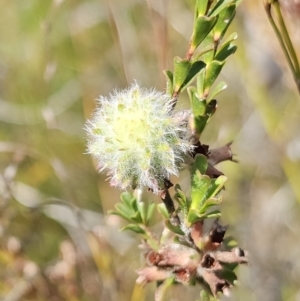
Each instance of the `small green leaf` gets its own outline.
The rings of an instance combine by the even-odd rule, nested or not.
[[[209,120],[210,120],[210,117],[215,113],[217,106],[217,102],[215,99],[211,99],[209,103],[206,102],[206,100],[202,100],[202,104],[206,103],[205,104],[205,114],[202,116],[194,116],[194,128],[195,126],[196,133],[201,134]]]
[[[184,240],[180,239],[180,237],[176,235],[175,237],[174,235],[173,242],[177,244],[183,245],[190,248],[192,246]]]
[[[156,251],[159,251],[160,247],[159,243],[152,237],[148,235],[147,238],[147,243],[150,247],[152,249]]]
[[[217,16],[226,6],[231,4],[236,3],[236,0],[219,0],[215,6],[214,6],[212,10],[209,14],[209,16]]]
[[[203,97],[204,93],[204,84],[206,73],[206,68],[203,68],[200,72],[198,76],[197,77],[197,97],[200,99],[204,99],[207,97]]]
[[[154,213],[154,208],[155,210],[156,204],[154,203],[150,203],[148,206],[147,214],[146,223],[148,225],[152,218]]]
[[[211,32],[204,40],[201,44],[201,49],[212,49],[209,51],[205,51],[205,53],[201,55],[201,58],[206,64],[210,62],[214,59],[215,51],[215,44],[213,32]]]
[[[186,79],[186,78],[191,67],[191,63],[189,60],[180,58],[181,57],[175,57],[174,60],[174,72],[173,91],[177,92],[181,90],[182,85]]]
[[[199,212],[201,215],[206,213],[208,210],[210,208],[214,206],[219,205],[222,201],[222,199],[220,198],[213,198],[206,200],[203,205],[199,210]]]
[[[117,215],[130,222],[131,222],[131,219],[125,214],[121,212],[112,210],[110,210],[109,209],[108,214],[115,215]]]
[[[204,174],[206,172],[208,165],[207,159],[204,155],[198,154],[200,155],[196,155],[194,163],[192,167],[192,174],[196,173],[197,170],[200,171],[201,174]]]
[[[197,172],[193,175],[192,181],[191,194],[191,204],[190,209],[195,209],[199,210],[200,209],[207,198],[207,193],[209,186],[210,188],[211,181],[210,177],[205,175],[201,175],[199,171],[195,171]]]
[[[145,225],[147,222],[147,216],[146,218],[147,211],[146,213],[147,209],[146,206],[144,202],[137,202],[138,211],[140,215],[142,222]]]
[[[202,214],[196,209],[190,209],[187,218],[187,226],[189,226],[199,221],[209,218],[217,218],[221,216],[221,214],[219,210],[214,210],[210,212]]]
[[[210,93],[209,96],[208,100],[210,100],[214,98],[220,93],[227,88],[227,84],[226,83],[222,81],[223,82],[219,82],[213,89]]]
[[[182,90],[205,66],[205,65],[202,61],[198,61],[192,62],[191,61],[187,59],[183,59],[179,57],[175,57],[174,60],[174,69],[173,86],[173,90],[174,92],[178,92]]]
[[[236,52],[237,48],[237,46],[229,42],[229,43],[224,44],[217,53],[215,57],[216,60],[220,61],[224,61],[231,55]]]
[[[185,80],[180,90],[183,90],[194,78],[196,76],[205,68],[206,64],[202,61],[194,61],[193,63],[192,61],[191,67]]]
[[[206,11],[207,11],[208,1],[210,0],[196,0],[196,9],[195,7],[196,15],[197,17],[205,15]]]
[[[185,216],[189,208],[190,202],[186,197],[184,193],[180,190],[180,186],[178,184],[175,186],[175,190],[176,192],[174,197],[178,203],[180,208]]]
[[[133,211],[138,211],[137,201],[136,197],[132,196],[132,198],[130,202],[130,207],[131,207]]]
[[[204,99],[199,99],[196,93],[196,88],[194,87],[189,87],[188,89],[188,93],[190,100],[193,113],[194,116],[201,116],[205,115],[206,109],[206,100]]]
[[[207,198],[212,198],[217,195],[218,192],[223,188],[226,181],[227,181],[227,177],[223,175],[222,175],[217,178],[218,179],[213,179],[211,182],[211,184],[207,192]]]
[[[167,219],[166,221],[165,219],[165,223],[164,221],[166,227],[171,231],[179,235],[184,235],[184,233],[181,229],[180,226],[176,226],[171,223],[169,219]]]
[[[191,202],[190,209],[188,215],[188,221],[192,223],[198,218],[202,218],[203,216],[207,216],[212,214],[217,211],[214,211],[207,213],[207,209],[211,207],[220,203],[221,199],[213,199],[223,187],[227,179],[225,176],[221,176],[216,179],[212,179],[204,174],[207,168],[207,158],[203,155],[196,155],[195,162],[192,167],[191,194]]]
[[[200,293],[200,301],[210,301],[210,297],[207,291],[206,290],[202,290]]]
[[[210,116],[206,115],[204,116],[198,116],[194,117],[194,123],[195,129],[197,134],[201,134],[203,131],[208,121],[209,117]]]
[[[212,29],[216,23],[217,21],[217,16],[210,17],[204,16],[199,16],[195,21],[194,27],[194,31],[192,36],[191,49],[194,50],[199,46],[201,42],[205,39]]]
[[[166,77],[167,81],[167,86],[166,90],[167,94],[171,95],[169,96],[173,95],[173,73],[169,70],[164,70],[163,72]]]
[[[219,14],[219,17],[217,22],[214,28],[214,37],[215,41],[218,41],[223,38],[224,35],[229,26],[233,19],[235,14],[236,9],[236,5],[235,4],[231,4],[229,5],[228,5],[224,8],[222,10]]]
[[[135,222],[139,224],[142,224],[143,222],[141,215],[139,211],[135,211],[137,212],[133,212],[129,217],[131,220],[131,221]]]
[[[130,218],[130,216],[134,211],[131,210],[130,207],[127,207],[126,204],[122,203],[116,203],[118,204],[114,204],[116,205],[114,206],[117,211],[123,214],[129,218]]]
[[[164,203],[161,203],[157,205],[157,209],[160,214],[161,214],[164,219],[168,219],[169,218],[169,214],[167,209]]]
[[[163,281],[156,289],[154,299],[156,301],[161,301],[165,300],[164,295],[165,297],[166,293],[171,286],[175,283],[175,276],[170,276],[170,277]]]
[[[189,226],[197,222],[198,221],[202,219],[199,217],[198,210],[194,209],[190,209],[187,216],[187,221],[188,225],[186,226]]]
[[[206,214],[205,213],[205,218],[219,218],[221,216],[221,212],[219,210],[215,210],[210,212]]]
[[[238,244],[236,240],[231,236],[226,236],[226,237],[225,239],[224,237],[223,244],[227,249],[231,249],[238,246]]]
[[[129,224],[127,225],[122,228],[121,227],[121,231],[130,230],[136,233],[141,234],[145,234],[145,232],[139,225],[133,224]]]
[[[237,280],[237,277],[235,273],[234,272],[227,269],[223,269],[218,271],[218,276],[222,279],[226,279],[229,283],[233,284],[234,281]]]
[[[223,45],[234,41],[236,40],[238,36],[236,32],[234,32],[230,34],[223,43]]]
[[[204,95],[208,95],[209,90],[213,84],[220,73],[223,67],[225,62],[224,61],[222,62],[214,60],[215,61],[211,61],[206,67],[206,73],[204,85]]]
[[[129,192],[122,192],[120,196],[121,201],[125,203],[128,207],[131,207],[130,204],[133,197],[132,196]]]

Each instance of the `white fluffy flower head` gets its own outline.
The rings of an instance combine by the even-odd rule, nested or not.
[[[101,96],[98,100],[98,106],[91,120],[87,121],[86,128],[88,135],[88,152],[98,161],[99,171],[107,171],[111,185],[125,189],[129,187],[137,188],[148,187],[157,193],[163,186],[164,179],[168,179],[172,175],[178,175],[179,167],[184,155],[191,150],[186,127],[181,121],[174,117],[171,100],[168,95],[152,90],[141,89],[136,83],[124,91],[116,91],[107,98]]]

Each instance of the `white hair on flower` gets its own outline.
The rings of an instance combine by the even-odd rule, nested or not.
[[[138,84],[134,83],[127,89],[120,91],[116,91],[108,97],[99,96],[97,107],[91,119],[87,121],[86,126],[88,137],[88,152],[97,160],[99,171],[107,171],[111,185],[125,189],[129,187],[148,187],[157,193],[163,186],[163,181],[173,175],[178,175],[180,164],[183,160],[184,155],[193,149],[189,142],[189,135],[185,124],[173,114],[172,99],[167,95],[158,91],[140,88]]]

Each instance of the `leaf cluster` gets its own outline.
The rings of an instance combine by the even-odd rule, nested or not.
[[[193,32],[190,41],[189,48],[184,58],[178,57],[174,58],[173,72],[169,70],[164,70],[167,80],[167,90],[169,94],[176,98],[180,92],[187,88],[194,117],[194,124],[195,130],[199,135],[203,131],[207,123],[216,110],[217,104],[215,98],[220,92],[226,88],[226,84],[223,82],[218,83],[213,89],[211,89],[225,64],[227,58],[235,52],[237,48],[234,44],[234,40],[238,37],[236,33],[231,34],[225,41],[222,41],[227,30],[235,15],[237,6],[240,1],[234,0],[221,0],[217,1],[201,0],[196,1]],[[196,77],[196,87],[191,87],[190,84]]]
[[[176,191],[175,198],[177,201],[182,212],[184,212],[184,219],[186,226],[190,227],[193,224],[199,221],[201,221],[207,218],[218,217],[221,215],[220,211],[218,209],[210,210],[217,205],[221,204],[221,198],[218,194],[224,185],[227,179],[226,177],[222,175],[215,179],[211,178],[205,174],[208,166],[207,159],[204,155],[197,155],[194,163],[192,168],[191,177],[191,194],[190,198],[186,198],[186,197],[181,190],[179,185],[176,186]]]
[[[110,214],[118,215],[129,222],[129,224],[122,228],[121,231],[128,230],[141,234],[146,234],[145,228],[149,225],[153,215],[155,207],[155,203],[145,203],[141,201],[138,201],[136,197],[131,195],[129,192],[123,192],[120,197],[121,201],[115,205],[115,210],[111,211],[110,210]]]

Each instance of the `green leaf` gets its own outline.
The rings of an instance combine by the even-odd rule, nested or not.
[[[180,91],[181,88],[186,78],[191,67],[191,63],[189,60],[180,58],[181,57],[175,57],[174,60],[174,72],[173,91],[177,92]]]
[[[162,301],[166,299],[164,298],[168,289],[175,283],[175,276],[171,276],[168,278],[159,285],[156,289],[154,299],[156,301]]]
[[[207,191],[207,198],[212,198],[217,195],[219,191],[223,188],[226,181],[227,181],[227,177],[223,175],[222,175],[217,178],[218,179],[213,179],[209,188]]]
[[[207,169],[208,165],[207,159],[204,155],[198,154],[195,158],[194,165],[193,163],[191,175],[192,176],[191,183],[191,209],[196,208],[198,209],[202,203],[202,201],[211,182],[211,180],[208,176],[204,175]]]
[[[164,203],[161,203],[157,205],[157,209],[160,214],[161,214],[164,219],[168,219],[169,218],[169,214],[167,209]]]
[[[206,290],[202,290],[200,293],[200,301],[210,301],[210,297],[207,291]]]
[[[195,129],[197,134],[201,134],[203,131],[208,121],[209,117],[210,116],[206,115],[204,116],[198,116],[194,117],[194,123]]]
[[[206,214],[205,213],[205,218],[217,218],[221,216],[221,212],[219,210],[215,210],[210,212]]]
[[[209,0],[196,0],[196,9],[195,7],[196,17],[197,17],[205,15],[207,8]]]
[[[136,197],[132,196],[132,198],[130,202],[130,206],[132,210],[136,212],[137,211],[138,211],[137,201]]]
[[[166,90],[167,94],[171,95],[169,96],[173,95],[173,73],[169,70],[164,70],[163,72],[166,77],[167,82],[167,86]]]
[[[230,4],[223,8],[222,10],[219,14],[219,17],[217,22],[214,28],[214,37],[215,41],[219,41],[223,37],[225,33],[232,21],[234,17],[236,10],[236,5],[234,4]]]
[[[211,61],[206,67],[206,73],[204,85],[204,94],[207,95],[209,90],[213,84],[220,73],[223,67],[225,62],[224,61],[222,62],[214,60],[215,61]]]
[[[218,274],[218,276],[222,279],[226,279],[229,283],[233,284],[234,281],[238,279],[237,278],[236,274],[232,271],[227,269],[222,269],[224,270],[219,270],[217,274]]]
[[[223,245],[228,249],[231,249],[238,246],[238,244],[236,240],[231,236],[226,236],[223,241]]]
[[[183,59],[179,57],[175,57],[174,60],[174,69],[173,86],[173,90],[174,92],[178,92],[182,90],[202,69],[204,69],[205,65],[202,61],[198,61],[192,62],[187,59]]]
[[[243,0],[235,0],[236,5],[238,6]]]
[[[227,179],[225,176],[221,176],[216,179],[212,179],[204,174],[207,168],[207,158],[203,155],[196,155],[195,162],[192,167],[191,194],[191,203],[187,218],[189,223],[193,223],[200,219],[202,219],[205,217],[219,216],[220,212],[216,210],[211,212],[207,212],[207,209],[220,203],[221,199],[214,198],[223,187]]]
[[[139,211],[135,211],[137,212],[133,212],[129,217],[131,220],[131,221],[135,222],[139,224],[142,224],[143,222],[141,215]]]
[[[200,72],[197,78],[197,97],[200,99],[204,99],[207,97],[203,97],[204,93],[204,84],[206,73],[206,68],[203,68]]]
[[[210,17],[204,16],[199,16],[195,21],[194,27],[194,31],[192,37],[191,46],[190,46],[192,50],[195,50],[200,44],[207,36],[210,32],[216,23],[217,21],[217,16]]]
[[[131,219],[125,214],[121,212],[113,210],[109,210],[108,213],[109,214],[113,215],[117,215],[130,222],[131,222]]]
[[[124,215],[128,218],[130,218],[130,217],[134,211],[130,209],[131,208],[125,205],[127,204],[121,203],[116,203],[118,204],[114,204],[116,205],[114,206],[116,210]]]
[[[196,171],[200,171],[201,174],[204,174],[206,172],[208,165],[207,159],[204,155],[198,154],[197,156],[196,154],[195,160],[192,167],[192,174],[196,173]]]
[[[184,235],[184,233],[181,229],[179,225],[177,226],[173,225],[168,218],[166,221],[165,219],[165,223],[164,221],[166,227],[171,231],[179,235]]]
[[[184,240],[180,239],[180,238],[179,236],[175,236],[174,235],[173,242],[177,244],[183,245],[190,248],[191,246],[189,243]]]
[[[189,203],[184,194],[181,190],[179,185],[177,183],[175,186],[175,192],[176,190],[175,196],[174,196],[179,205],[181,210],[182,210],[185,214],[188,209],[188,207]]]
[[[236,32],[232,32],[234,33],[231,33],[228,37],[223,43],[224,46],[226,44],[232,42],[236,40],[238,36]]]
[[[118,215],[128,221],[138,223],[143,223],[144,217],[142,208],[138,208],[137,202],[136,198],[129,193],[125,192],[120,195],[121,201],[114,206],[116,210],[110,211],[110,214],[113,214]]]
[[[200,209],[199,212],[201,215],[206,213],[208,210],[210,208],[214,206],[218,205],[222,202],[221,198],[212,198],[207,200],[206,200],[203,205]]]
[[[216,16],[228,5],[236,3],[236,0],[219,0],[215,6],[213,8],[209,14],[209,16]]]
[[[206,289],[204,288],[200,293],[200,301],[219,301],[219,299],[218,298],[214,298],[213,296],[209,294],[210,290],[208,285],[206,283],[205,288],[207,285],[207,288]]]
[[[121,231],[130,230],[136,233],[141,234],[145,234],[145,232],[139,225],[133,224],[129,224],[127,225],[122,228],[121,227]]]
[[[147,214],[146,223],[148,225],[152,218],[154,213],[154,208],[155,210],[156,204],[154,203],[150,203],[148,206]]]
[[[193,175],[192,181],[191,194],[191,204],[190,209],[195,209],[199,210],[200,209],[207,198],[207,193],[209,186],[210,188],[211,181],[210,177],[206,175],[201,175],[199,171],[195,171],[197,172]]]
[[[188,214],[187,219],[188,226],[189,226],[199,221],[209,218],[217,218],[221,216],[221,214],[219,210],[213,210],[213,211],[202,214],[196,209],[190,209]]]
[[[190,209],[187,216],[187,221],[188,225],[186,226],[189,226],[195,223],[200,220],[201,220],[201,216],[200,218],[199,215],[198,210],[194,209]]]
[[[210,93],[209,96],[208,100],[210,100],[214,98],[220,93],[227,88],[227,84],[226,83],[222,81],[223,82],[219,82],[213,89]]]
[[[202,61],[194,61],[193,63],[192,61],[191,67],[185,80],[181,88],[182,91],[194,78],[196,76],[205,68],[206,64]]]
[[[198,134],[201,134],[211,117],[215,112],[217,107],[217,102],[215,99],[211,99],[209,103],[206,104],[205,100],[202,101],[202,103],[205,103],[206,105],[205,108],[205,114],[202,116],[195,116],[194,114],[194,125],[195,129]]]
[[[194,87],[189,87],[188,90],[188,94],[190,99],[192,110],[194,116],[201,116],[205,115],[206,109],[206,100],[204,99],[199,99],[196,93],[196,88]]]
[[[131,207],[131,201],[133,197],[129,192],[125,192],[121,193],[120,197],[121,201],[125,203],[128,207]]]
[[[224,61],[231,55],[236,52],[237,48],[237,46],[229,42],[229,43],[224,44],[217,53],[215,57],[216,60],[220,61]]]
[[[147,215],[145,214],[147,214],[146,210],[147,212],[147,208],[144,202],[137,202],[137,205],[140,216],[143,224],[146,225],[147,221]]]
[[[214,59],[215,51],[215,44],[213,32],[211,32],[204,40],[201,44],[201,49],[211,49],[211,51],[205,51],[205,53],[201,55],[201,58],[206,64],[210,62]]]

